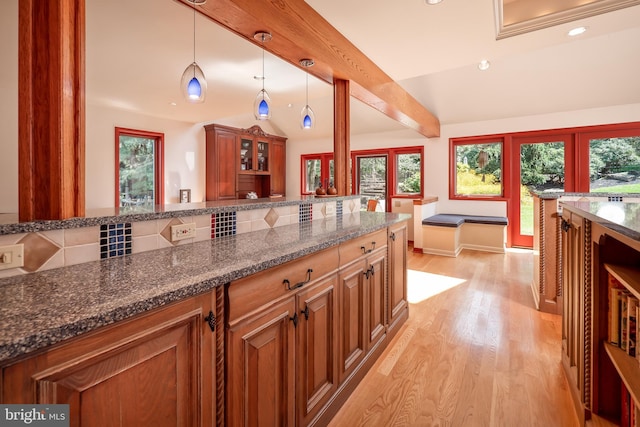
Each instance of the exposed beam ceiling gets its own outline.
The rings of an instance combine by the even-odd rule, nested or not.
[[[216,0],[197,7],[197,10],[219,24],[248,40],[257,44],[253,37],[256,31],[266,31],[272,34],[273,39],[264,45],[266,50],[288,62],[297,65],[301,58],[312,58],[315,62],[315,66],[307,71],[330,84],[336,79],[351,80],[351,94],[356,98],[427,137],[436,137],[440,135],[440,124],[438,119],[404,89],[394,81],[312,8],[306,2],[297,0],[285,0],[278,2],[257,2],[249,0]],[[192,7],[187,0],[176,0],[188,6]]]

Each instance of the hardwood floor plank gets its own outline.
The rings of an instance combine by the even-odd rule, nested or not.
[[[465,250],[456,258],[413,253],[410,247],[408,260],[410,315],[390,345],[331,422],[329,426],[553,426],[572,427],[578,425],[561,365],[561,316],[539,312],[535,309],[530,288],[533,261],[531,252],[523,251],[496,254]]]

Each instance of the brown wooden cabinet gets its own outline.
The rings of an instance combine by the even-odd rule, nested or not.
[[[290,426],[325,425],[344,402],[379,355],[388,341],[389,313],[393,312],[395,331],[408,311],[406,300],[406,272],[399,271],[406,266],[406,222],[394,227],[395,239],[390,250],[387,244],[388,230],[384,229],[343,243],[338,246],[235,281],[228,285],[225,311],[228,315],[226,327],[226,426],[256,425],[258,421],[267,425]],[[393,273],[389,272],[388,254],[401,258],[393,261]],[[387,297],[393,294],[393,309],[387,303]],[[402,283],[388,285],[389,277]]]
[[[216,304],[215,292],[209,292],[95,331],[50,348],[43,352],[4,366],[2,372],[1,402],[6,403],[60,403],[69,404],[71,425],[112,426],[116,425],[193,426],[216,426],[217,409],[216,400],[216,341],[214,333],[205,319],[211,314],[215,316]]]
[[[389,227],[389,239],[388,243],[389,251],[389,273],[387,319],[389,333],[393,335],[408,317],[407,274],[407,242],[408,236],[406,221]]]
[[[331,248],[231,283],[228,288],[227,352],[226,356],[227,372],[227,426],[238,426],[262,424],[283,426],[308,425],[337,389],[337,360],[335,356],[337,325],[336,312],[337,298],[336,283],[338,260],[338,248]]]
[[[579,418],[583,421],[588,418],[591,407],[591,382],[589,377],[592,357],[590,350],[590,336],[590,328],[591,284],[590,269],[591,255],[591,247],[590,222],[575,213],[563,211],[561,227],[563,232],[562,241],[562,289],[563,293],[562,354],[562,362]]]
[[[271,161],[271,195],[286,195],[286,147],[285,140],[281,139],[275,139],[270,143],[271,151],[270,155]]]
[[[248,129],[242,129],[214,124],[205,125],[206,141],[206,200],[217,200],[246,198],[248,192],[255,192],[258,197],[267,197],[273,194],[285,194],[286,186],[283,156],[286,160],[286,138],[267,134],[258,126],[254,126]]]
[[[382,230],[351,241],[340,246],[340,256],[341,266],[339,280],[341,298],[340,302],[339,363],[340,380],[345,381],[360,365],[372,349],[384,338],[386,329],[386,317],[385,294],[387,283],[387,241],[386,230]]]

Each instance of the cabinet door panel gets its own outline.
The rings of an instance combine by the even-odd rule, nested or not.
[[[366,263],[358,262],[342,271],[340,275],[340,290],[341,296],[340,319],[339,365],[341,383],[355,369],[362,360],[366,352],[364,314],[365,306],[365,279],[364,272]]]
[[[407,295],[407,268],[406,264],[407,260],[407,227],[405,222],[400,226],[395,226],[390,228],[389,251],[390,251],[389,260],[388,307],[387,322],[389,326],[389,330],[393,330],[398,324],[400,317],[408,306]]]
[[[387,262],[386,249],[376,252],[369,257],[369,266],[368,264],[369,277],[367,283],[367,300],[368,304],[367,329],[367,351],[372,348],[384,337],[386,308],[385,301],[385,292],[387,280]]]
[[[94,426],[143,425],[173,426],[182,425],[215,425],[215,403],[214,335],[203,320],[205,313],[215,310],[212,294],[208,293],[95,332],[4,368],[1,400],[6,403],[69,403],[71,425]]]
[[[284,141],[274,140],[271,144],[271,164],[270,168],[271,178],[271,194],[277,194],[286,195],[286,146]]]
[[[334,275],[298,294],[298,310],[301,315],[297,333],[298,365],[298,381],[296,395],[298,399],[298,425],[307,425],[336,391],[338,382],[336,349],[337,329],[336,313],[337,297],[337,276]]]
[[[236,171],[236,159],[238,155],[237,137],[234,133],[218,130],[216,130],[213,137],[207,136],[207,157],[206,180],[206,194],[207,200],[212,200],[235,199],[237,190]]]
[[[257,315],[231,326],[227,331],[227,368],[227,425],[234,426],[256,425],[279,426],[294,425],[294,386],[295,374],[294,329],[291,319],[295,312],[295,299],[292,297]]]

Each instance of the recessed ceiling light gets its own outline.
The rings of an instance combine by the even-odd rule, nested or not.
[[[427,4],[432,5],[438,4],[439,3],[443,1],[441,0],[425,0]]]
[[[482,71],[488,70],[490,67],[490,63],[488,60],[484,59],[480,61],[478,65],[478,69]]]
[[[571,37],[580,35],[587,31],[587,27],[581,26],[582,27],[578,27],[571,29],[568,33],[568,35],[571,36]]]

